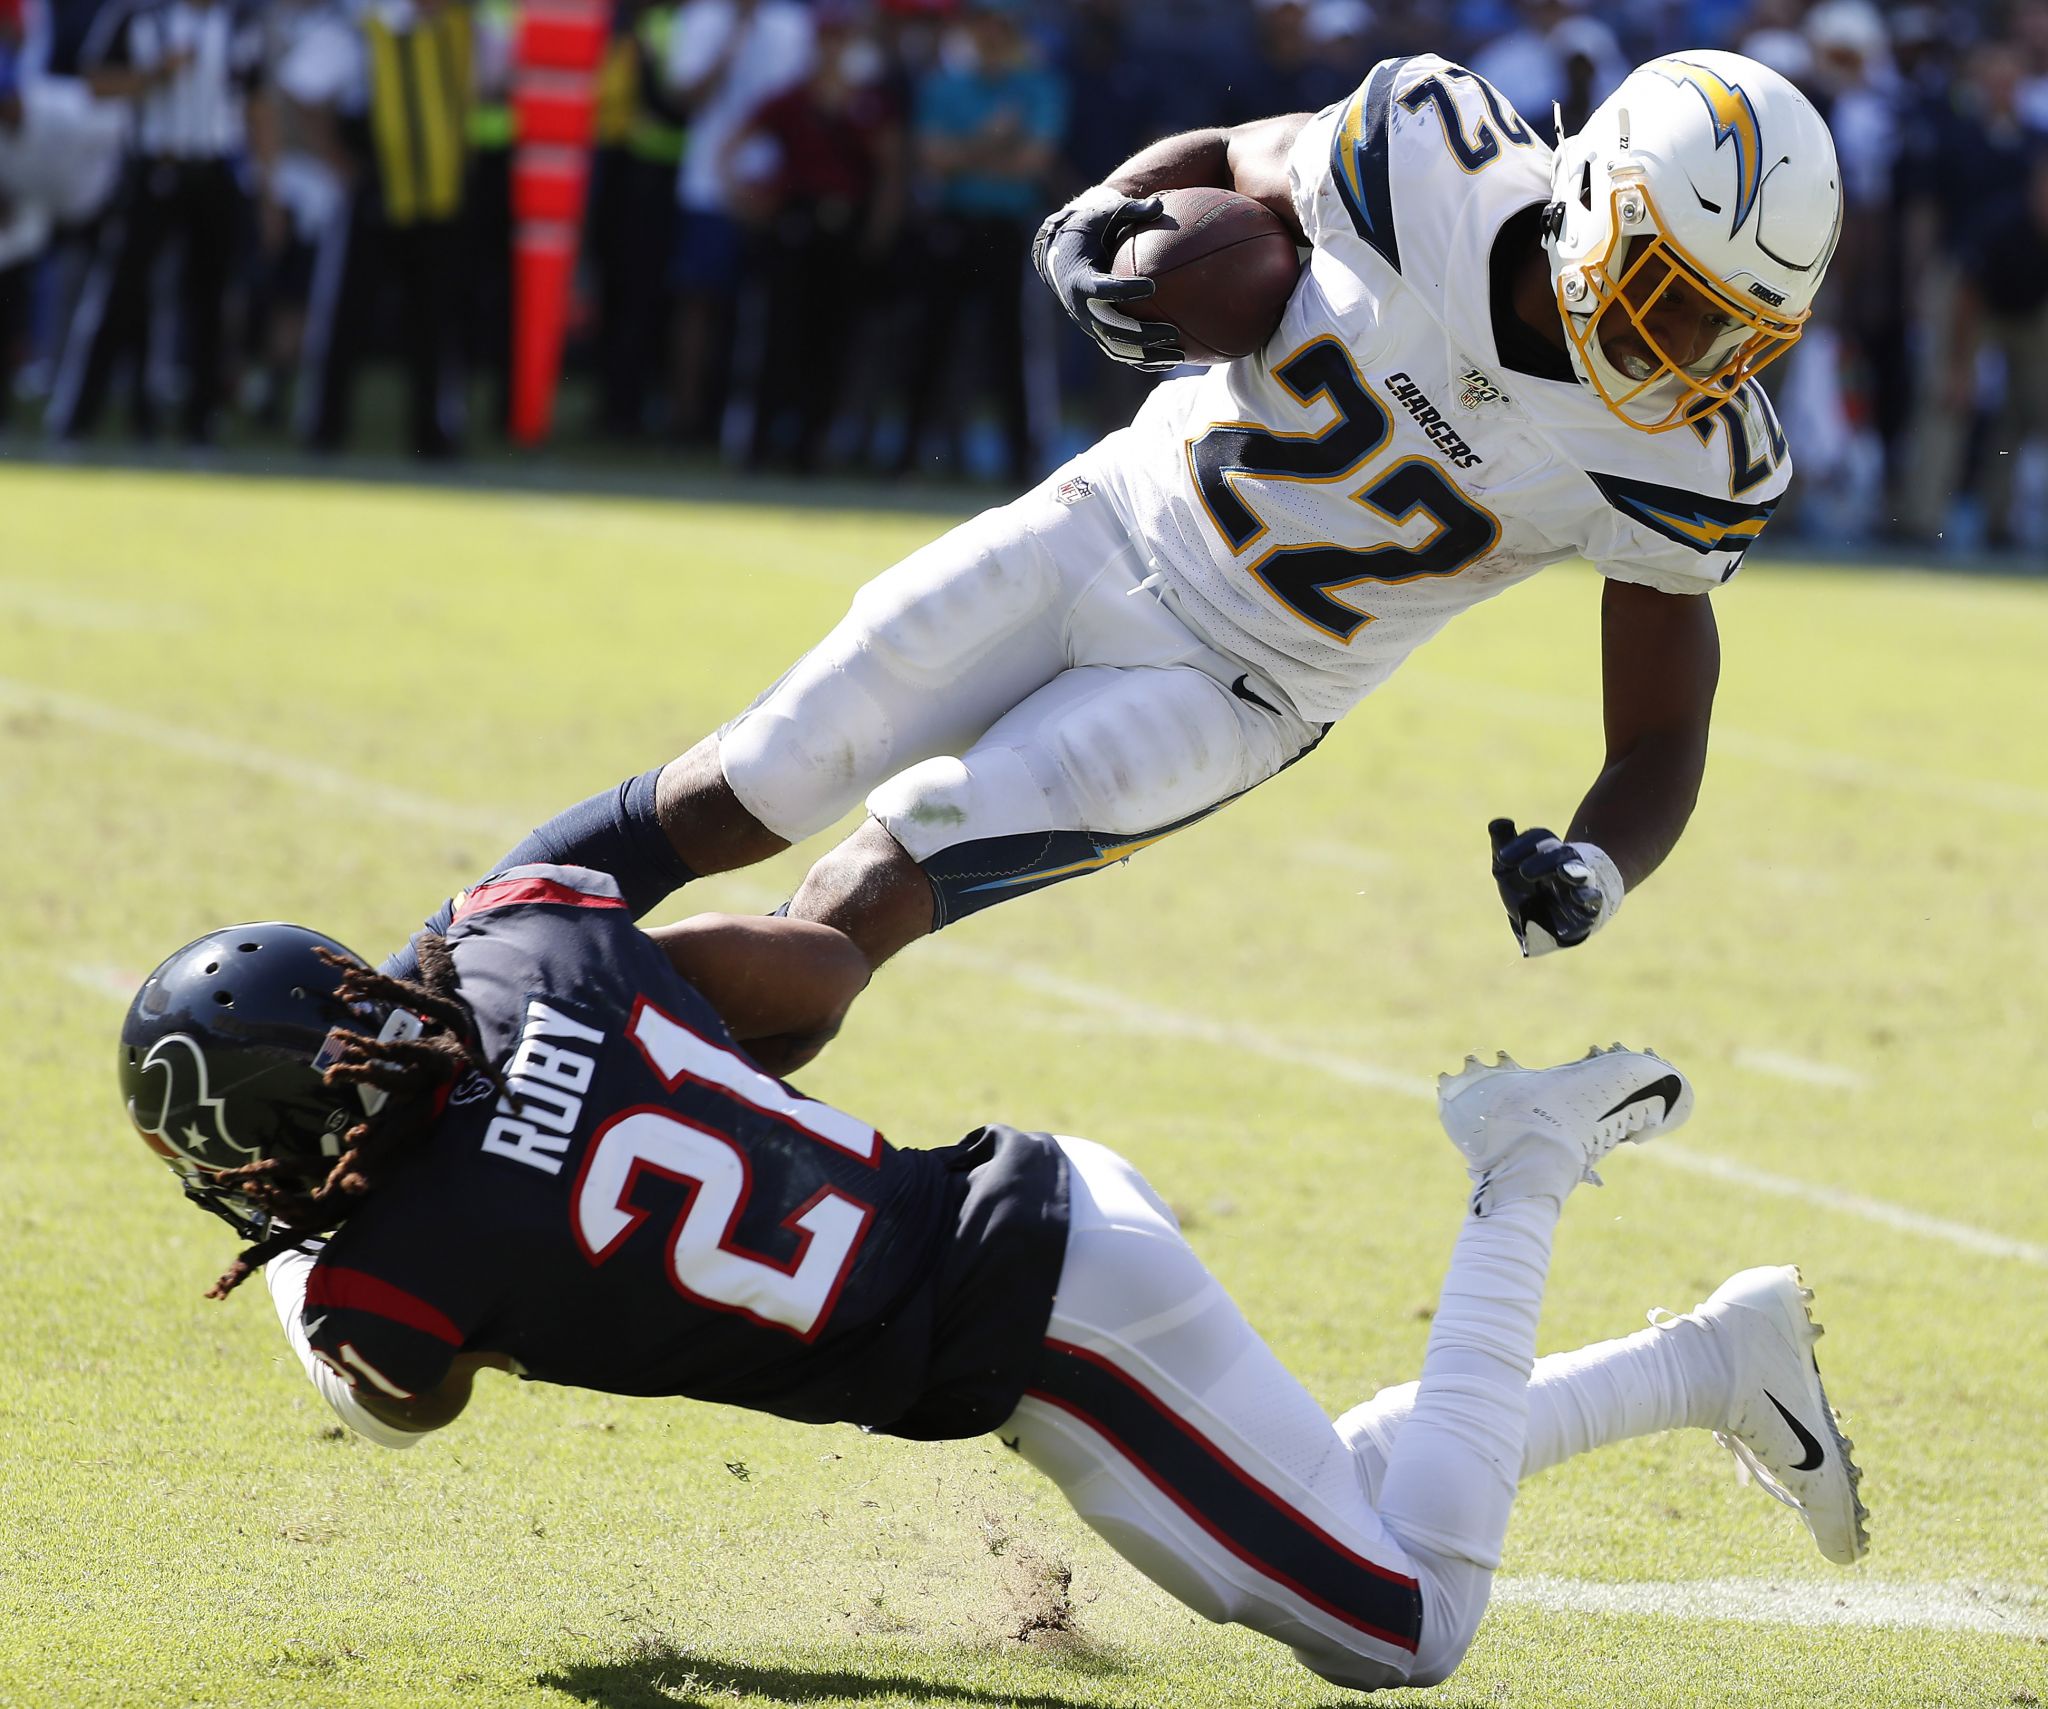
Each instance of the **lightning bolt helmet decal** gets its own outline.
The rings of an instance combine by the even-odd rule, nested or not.
[[[1650,62],[1645,68],[1680,86],[1692,89],[1706,105],[1713,124],[1716,151],[1733,143],[1737,191],[1730,223],[1730,236],[1739,231],[1754,209],[1761,186],[1762,141],[1760,123],[1754,106],[1742,86],[1725,78],[1709,67],[1674,56]]]

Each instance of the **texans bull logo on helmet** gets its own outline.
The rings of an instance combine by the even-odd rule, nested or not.
[[[257,1147],[239,1142],[231,1131],[223,1099],[210,1095],[208,1065],[203,1049],[196,1040],[182,1033],[166,1036],[152,1047],[138,1069],[144,1087],[129,1100],[129,1115],[147,1142],[173,1162],[181,1158],[209,1171],[232,1167],[257,1157]],[[161,1087],[161,1097],[152,1107],[146,1101]]]

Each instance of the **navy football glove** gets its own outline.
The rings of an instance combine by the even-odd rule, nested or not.
[[[1116,305],[1140,302],[1156,293],[1156,283],[1150,279],[1117,277],[1107,270],[1128,233],[1159,217],[1163,207],[1157,196],[1134,200],[1103,184],[1089,189],[1046,219],[1033,241],[1032,258],[1038,273],[1082,331],[1111,358],[1147,372],[1166,372],[1184,361],[1179,330],[1167,321],[1141,321]]]
[[[1618,910],[1625,886],[1611,857],[1591,843],[1565,842],[1546,829],[1534,828],[1518,833],[1513,820],[1502,818],[1489,823],[1493,874],[1523,956],[1535,956],[1582,943]]]

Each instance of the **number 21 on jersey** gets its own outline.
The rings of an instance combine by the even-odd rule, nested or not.
[[[1373,544],[1347,545],[1327,541],[1273,546],[1244,567],[1293,616],[1343,645],[1374,617],[1334,597],[1365,584],[1399,584],[1423,578],[1454,576],[1493,549],[1501,534],[1499,520],[1460,491],[1432,457],[1410,454],[1377,465],[1349,499],[1383,524],[1388,536],[1420,516],[1432,525],[1426,537],[1411,545],[1392,537]],[[1272,375],[1306,410],[1324,401],[1335,417],[1317,431],[1284,432],[1247,422],[1218,423],[1187,445],[1191,474],[1212,522],[1239,558],[1267,536],[1270,527],[1239,492],[1237,482],[1245,478],[1328,485],[1358,476],[1379,458],[1392,435],[1392,414],[1366,384],[1341,340],[1326,333],[1276,365]]]
[[[691,1194],[670,1236],[668,1271],[672,1284],[688,1297],[811,1341],[823,1328],[873,1215],[872,1207],[828,1185],[782,1219],[781,1227],[795,1238],[794,1256],[785,1261],[742,1249],[733,1235],[754,1183],[748,1155],[733,1139],[662,1107],[646,1106],[623,1112],[594,1134],[574,1191],[572,1213],[577,1241],[592,1264],[603,1264],[619,1250],[649,1214],[632,1200],[643,1172],[686,1184]],[[635,1009],[629,1034],[658,1076],[672,1088],[686,1079],[709,1084],[817,1142],[875,1164],[882,1144],[875,1130],[825,1105],[800,1097],[737,1055],[705,1038],[643,1000]]]

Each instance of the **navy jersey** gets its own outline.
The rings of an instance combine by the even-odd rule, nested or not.
[[[508,1092],[474,1074],[454,1088],[426,1146],[341,1225],[309,1273],[304,1322],[314,1352],[357,1386],[402,1399],[435,1387],[459,1350],[508,1354],[529,1378],[621,1394],[691,1396],[818,1422],[846,1420],[917,1438],[972,1435],[999,1423],[1017,1404],[1045,1329],[1065,1247],[1066,1161],[1048,1137],[987,1127],[946,1151],[898,1150],[868,1125],[763,1073],[735,1046],[714,1011],[632,920],[612,878],[583,868],[527,865],[499,875],[467,893],[447,934],[460,986]]]

